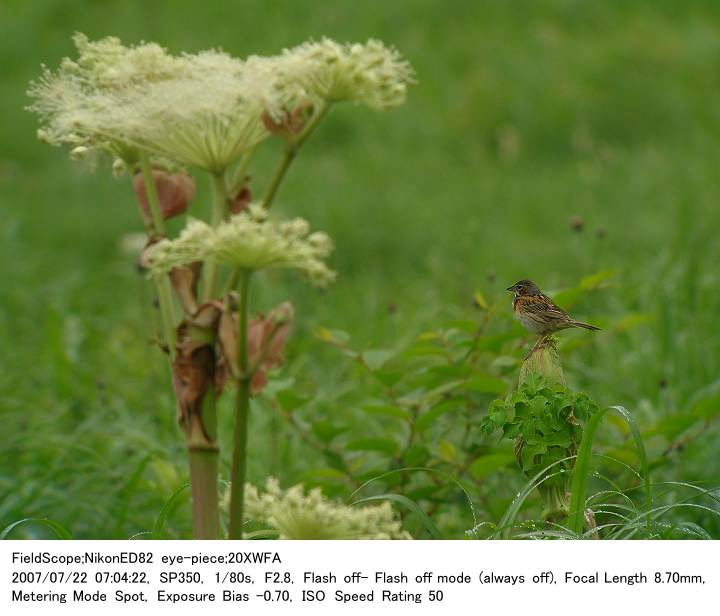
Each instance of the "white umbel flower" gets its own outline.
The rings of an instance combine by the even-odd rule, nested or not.
[[[401,523],[388,502],[377,505],[360,507],[348,506],[340,502],[328,500],[317,487],[306,493],[302,485],[296,485],[283,492],[276,478],[269,477],[263,493],[250,484],[245,485],[245,510],[248,516],[279,531],[281,539],[411,539],[410,535],[402,529]]]
[[[154,155],[173,160],[183,165],[198,167],[214,173],[221,173],[247,150],[255,146],[269,135],[262,121],[262,113],[270,103],[265,84],[257,81],[257,75],[245,69],[244,63],[221,52],[209,51],[192,56],[183,56],[189,72],[164,81],[151,84],[127,97],[115,112],[117,124],[125,126],[126,139]]]
[[[28,94],[35,100],[29,109],[37,113],[43,122],[40,133],[45,142],[103,150],[130,163],[136,159],[138,149],[157,157],[219,173],[248,150],[269,135],[261,119],[264,110],[277,114],[282,104],[279,90],[268,80],[268,73],[219,51],[207,51],[192,55],[172,56],[156,44],[145,44],[127,48],[114,36],[91,43],[82,35],[76,35],[75,40],[79,55],[77,60],[64,59],[56,73],[45,69],[40,79],[31,84]]]
[[[158,159],[197,167],[219,175],[245,152],[269,136],[267,119],[279,121],[306,105],[349,101],[384,110],[404,103],[408,84],[413,83],[413,68],[394,50],[373,39],[364,44],[340,44],[329,39],[309,42],[272,57],[253,56],[243,61],[216,50],[173,56],[154,42],[126,47],[115,36],[92,42],[79,33],[74,39],[78,52],[77,60],[64,59],[56,72],[45,69],[40,79],[31,84],[28,94],[35,100],[29,109],[39,115],[42,122],[38,137],[49,143],[70,145],[77,156],[93,149],[109,152],[114,157],[134,164],[141,150]]]
[[[319,232],[309,234],[309,225],[303,218],[279,222],[268,218],[267,211],[260,205],[252,204],[247,211],[233,216],[215,228],[193,219],[176,240],[162,240],[151,247],[146,257],[153,273],[161,275],[176,267],[208,258],[226,266],[253,271],[274,268],[286,268],[301,270],[315,286],[325,287],[335,279],[336,275],[323,261],[333,249],[331,240],[326,234]]]
[[[382,42],[370,39],[366,44],[341,44],[324,37],[320,42],[309,42],[285,51],[283,55],[286,78],[297,80],[303,86],[310,97],[318,98],[330,103],[348,101],[365,105],[371,108],[383,110],[401,105],[405,101],[408,85],[414,82],[412,66],[393,48],[386,47]]]
[[[73,39],[78,52],[77,61],[65,58],[55,73],[44,67],[41,77],[30,85],[28,94],[34,101],[28,109],[38,114],[43,124],[38,133],[42,141],[55,145],[70,145],[76,152],[78,147],[106,151],[129,162],[136,158],[135,146],[130,144],[123,122],[118,123],[118,114],[124,100],[134,92],[147,86],[187,72],[186,62],[169,54],[157,44],[152,43],[129,47],[123,46],[118,38],[110,37],[92,42],[79,33]]]

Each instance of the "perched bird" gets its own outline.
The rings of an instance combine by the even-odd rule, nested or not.
[[[521,280],[507,289],[514,293],[512,304],[513,310],[518,321],[529,331],[541,335],[541,340],[557,331],[573,327],[578,327],[590,330],[599,330],[600,328],[575,320],[559,307],[548,297],[530,280]]]

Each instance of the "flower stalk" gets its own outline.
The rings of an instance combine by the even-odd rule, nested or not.
[[[213,228],[217,227],[221,223],[226,219],[228,211],[228,204],[224,178],[224,174],[212,174],[212,202],[211,223]],[[208,301],[214,297],[217,284],[217,275],[218,265],[215,259],[209,257],[204,264],[204,268],[202,296],[203,301]]]
[[[175,344],[175,315],[170,282],[168,276],[164,276],[155,280],[164,339],[171,362],[175,360],[176,353]],[[149,159],[146,153],[140,153],[140,164],[145,186],[152,222],[152,228],[147,230],[151,240],[160,237],[164,237],[164,225],[160,205]]]
[[[284,178],[291,164],[300,148],[304,143],[312,134],[320,122],[326,116],[331,104],[323,102],[297,136],[289,136],[286,140],[283,155],[270,181],[267,186],[261,202],[265,208],[270,208],[278,189]]]
[[[244,515],[244,488],[246,475],[248,423],[250,407],[250,389],[252,377],[248,363],[248,336],[249,292],[252,272],[245,270],[240,273],[238,320],[238,362],[240,369],[237,386],[234,417],[233,449],[231,475],[229,539],[242,539]]]

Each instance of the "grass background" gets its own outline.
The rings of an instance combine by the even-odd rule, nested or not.
[[[175,423],[167,371],[146,335],[152,314],[150,290],[118,246],[121,235],[141,229],[129,185],[113,179],[105,167],[92,172],[35,140],[36,119],[24,111],[26,86],[44,63],[52,67],[73,51],[70,36],[79,30],[94,38],[115,34],[128,43],[154,39],[175,52],[221,47],[232,54],[269,53],[323,34],[345,42],[376,37],[393,44],[414,64],[418,80],[404,107],[382,114],[345,105],[336,107],[295,163],[276,203],[279,211],[302,215],[335,238],[338,283],[322,295],[285,275],[273,276],[256,298],[259,309],[292,296],[298,318],[285,370],[319,395],[306,411],[308,420],[344,410],[323,405],[324,392],[353,387],[337,355],[312,337],[315,325],[350,331],[359,347],[393,347],[439,319],[470,314],[474,289],[493,299],[519,278],[530,277],[549,291],[573,284],[581,277],[609,267],[617,272],[608,288],[588,296],[577,308],[578,315],[602,325],[627,315],[643,315],[643,326],[596,335],[593,345],[576,350],[567,367],[571,380],[603,404],[622,403],[636,414],[662,478],[718,485],[717,422],[685,425],[683,418],[700,396],[716,395],[720,384],[720,207],[720,105],[720,9],[715,2],[460,1],[272,2],[171,2],[50,0],[5,1],[0,9],[0,93],[0,260],[4,265],[0,293],[0,419],[0,526],[26,516],[50,516],[81,537],[123,538],[150,528],[164,501],[186,478],[183,442]],[[256,415],[249,479],[259,483],[271,471],[286,485],[301,478],[303,447],[289,438],[285,454],[268,457],[262,438],[278,426]],[[252,175],[265,179],[279,150],[276,142],[265,148]],[[208,186],[202,186],[194,207],[207,208]],[[584,219],[582,234],[569,229],[572,216]],[[177,512],[179,533],[188,514]]]

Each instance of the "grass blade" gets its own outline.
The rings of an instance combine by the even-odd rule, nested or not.
[[[442,535],[437,527],[427,514],[421,509],[419,505],[404,495],[391,493],[381,494],[381,495],[365,497],[352,503],[354,505],[366,502],[387,500],[395,502],[403,506],[416,516],[434,540],[435,539],[443,539]]]
[[[497,531],[491,536],[495,539],[499,531],[503,539],[509,538],[509,532],[512,528],[522,505],[526,499],[534,489],[545,481],[560,474],[560,471],[548,474],[549,470],[573,458],[570,456],[554,462],[543,469],[524,485],[521,491],[517,494],[497,525]]]
[[[623,406],[612,406],[601,410],[592,417],[585,427],[572,477],[570,509],[568,519],[568,528],[579,535],[583,532],[584,524],[584,513],[590,470],[590,463],[592,455],[592,447],[597,430],[601,421],[607,412],[613,410],[619,413],[628,424],[636,446],[640,460],[645,492],[645,518],[649,529],[650,519],[647,515],[651,505],[651,497],[649,471],[646,453],[638,426],[631,414]]]
[[[171,495],[162,508],[156,520],[152,533],[152,539],[162,539],[164,534],[165,525],[170,514],[187,488],[191,485],[189,481],[183,485]]]
[[[53,520],[46,518],[25,518],[12,523],[5,527],[0,533],[0,540],[5,540],[12,531],[20,526],[28,524],[35,524],[49,528],[54,532],[58,539],[65,540],[72,540],[72,537],[68,531],[61,525]]]

